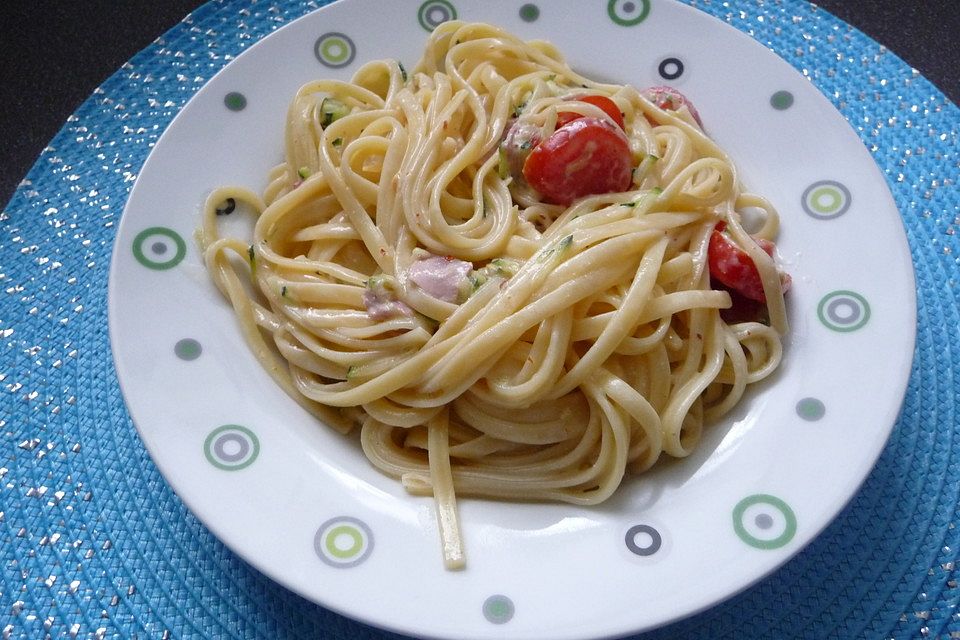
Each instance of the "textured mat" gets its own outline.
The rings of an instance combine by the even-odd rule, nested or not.
[[[150,149],[175,114],[212,75],[252,43],[324,2],[226,0],[207,4],[122,67],[85,102],[46,149],[0,216],[0,628],[3,638],[81,637],[394,638],[311,604],[262,576],[220,544],[168,489],[139,440],[123,404],[111,359],[106,320],[107,273],[114,233],[128,193]],[[641,637],[652,638],[960,638],[960,590],[956,565],[960,543],[960,437],[958,433],[960,320],[958,306],[960,199],[960,109],[892,53],[827,13],[799,0],[690,0],[692,4],[750,34],[803,72],[847,118],[884,172],[902,215],[917,271],[918,333],[913,372],[900,418],[877,465],[856,497],[819,538],[780,570],[742,594],[695,617]]]

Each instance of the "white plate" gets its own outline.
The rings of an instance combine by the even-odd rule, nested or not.
[[[696,10],[667,0],[536,2],[343,0],[281,28],[230,63],[193,98],[160,139],[136,182],[118,232],[110,279],[110,330],[118,374],[132,418],[163,475],[195,514],[228,546],[270,577],[313,601],[369,623],[416,635],[456,638],[583,638],[623,634],[656,626],[716,604],[777,568],[815,537],[851,498],[874,463],[897,416],[910,370],[914,339],[915,297],[911,260],[897,210],[879,170],[845,121],[806,79],[756,41]],[[390,57],[414,66],[433,22],[453,14],[464,20],[493,22],[525,37],[550,39],[584,73],[642,86],[668,83],[680,87],[697,105],[708,130],[734,158],[748,187],[771,198],[782,214],[780,254],[794,280],[788,303],[792,325],[781,372],[749,396],[730,418],[710,428],[693,456],[626,483],[610,502],[596,508],[461,500],[468,566],[464,572],[447,572],[442,567],[432,499],[412,497],[369,465],[356,442],[318,424],[277,388],[247,350],[231,311],[211,284],[193,240],[201,203],[212,188],[227,183],[263,188],[267,169],[281,158],[282,121],[289,100],[302,82],[319,77],[347,78],[366,60]]]

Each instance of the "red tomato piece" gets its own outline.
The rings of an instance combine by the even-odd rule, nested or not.
[[[585,96],[573,98],[573,100],[590,104],[603,110],[622,130],[625,126],[623,116],[619,108],[613,100],[605,96],[599,95],[587,95]],[[562,106],[558,108],[556,128],[558,129],[572,121],[584,117],[578,113],[562,111]]]
[[[538,144],[527,158],[523,167],[523,174],[528,183],[548,202],[566,205],[583,196],[594,194],[625,191],[631,185],[632,161],[627,139],[624,133],[614,125],[604,120],[586,117],[577,119],[559,128],[549,137]]]
[[[718,225],[711,235],[708,248],[708,260],[711,277],[726,287],[753,301],[766,302],[760,275],[756,266],[748,254],[721,233],[722,225]],[[771,257],[775,247],[774,243],[764,239],[756,239],[757,244]],[[781,274],[781,290],[785,292],[791,283],[788,275]]]
[[[658,86],[645,89],[642,93],[644,97],[663,110],[674,111],[678,110],[684,106],[687,107],[691,115],[700,127],[704,128],[698,112],[692,103],[685,95],[673,88],[668,86]]]

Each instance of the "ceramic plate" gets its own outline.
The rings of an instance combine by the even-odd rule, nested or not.
[[[193,512],[230,548],[277,581],[317,603],[372,624],[420,636],[452,638],[585,638],[624,634],[660,625],[717,603],[776,569],[817,535],[853,496],[882,449],[900,408],[913,354],[915,299],[912,266],[901,222],[883,177],[850,127],[809,81],[764,47],[732,28],[692,8],[667,0],[522,3],[475,0],[343,0],[287,25],[240,55],[194,97],[161,137],[134,186],[118,232],[110,280],[110,329],[118,375],[133,420],[160,471]],[[319,77],[346,78],[370,59],[397,58],[412,68],[432,27],[449,18],[495,23],[522,36],[552,40],[581,73],[641,86],[673,84],[696,103],[708,131],[734,158],[746,186],[769,197],[782,214],[780,258],[794,278],[788,302],[792,325],[781,372],[748,396],[729,418],[709,428],[694,455],[625,483],[611,501],[594,508],[463,499],[459,503],[469,568],[458,573],[443,570],[432,499],[413,497],[369,465],[357,442],[319,424],[279,390],[246,349],[231,311],[207,277],[194,238],[204,197],[219,184],[239,184],[262,190],[267,170],[281,159],[284,110],[300,84]]]

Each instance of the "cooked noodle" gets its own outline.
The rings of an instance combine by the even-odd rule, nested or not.
[[[363,450],[377,468],[400,479],[409,492],[435,496],[447,567],[464,564],[454,495],[596,504],[611,496],[626,474],[648,470],[663,455],[686,457],[697,444],[703,427],[734,408],[748,386],[776,369],[787,324],[779,274],[773,260],[752,240],[738,212],[757,211],[761,220],[752,236],[773,239],[779,226],[776,212],[764,198],[743,192],[734,165],[685,110],[663,111],[632,87],[597,83],[572,71],[553,47],[543,42],[526,43],[490,25],[451,22],[436,28],[412,74],[392,60],[366,63],[349,82],[319,79],[300,88],[286,116],[285,161],[271,171],[263,197],[237,186],[217,189],[206,200],[200,238],[212,280],[233,305],[246,341],[279,385],[322,421],[344,432],[359,425]],[[558,103],[577,90],[610,97],[621,110],[635,168],[629,191],[585,196],[566,206],[546,203],[514,176],[504,175],[498,146],[518,114],[548,136],[556,124]],[[769,321],[725,322],[720,311],[731,306],[730,292],[712,289],[707,259],[709,237],[719,222],[755,263],[763,282]],[[456,299],[436,295],[411,280],[412,267],[434,257],[465,265]],[[219,235],[217,207],[230,197],[257,215],[252,239]],[[347,111],[331,120],[323,101],[332,95]],[[582,101],[574,107],[592,118],[606,116]]]

